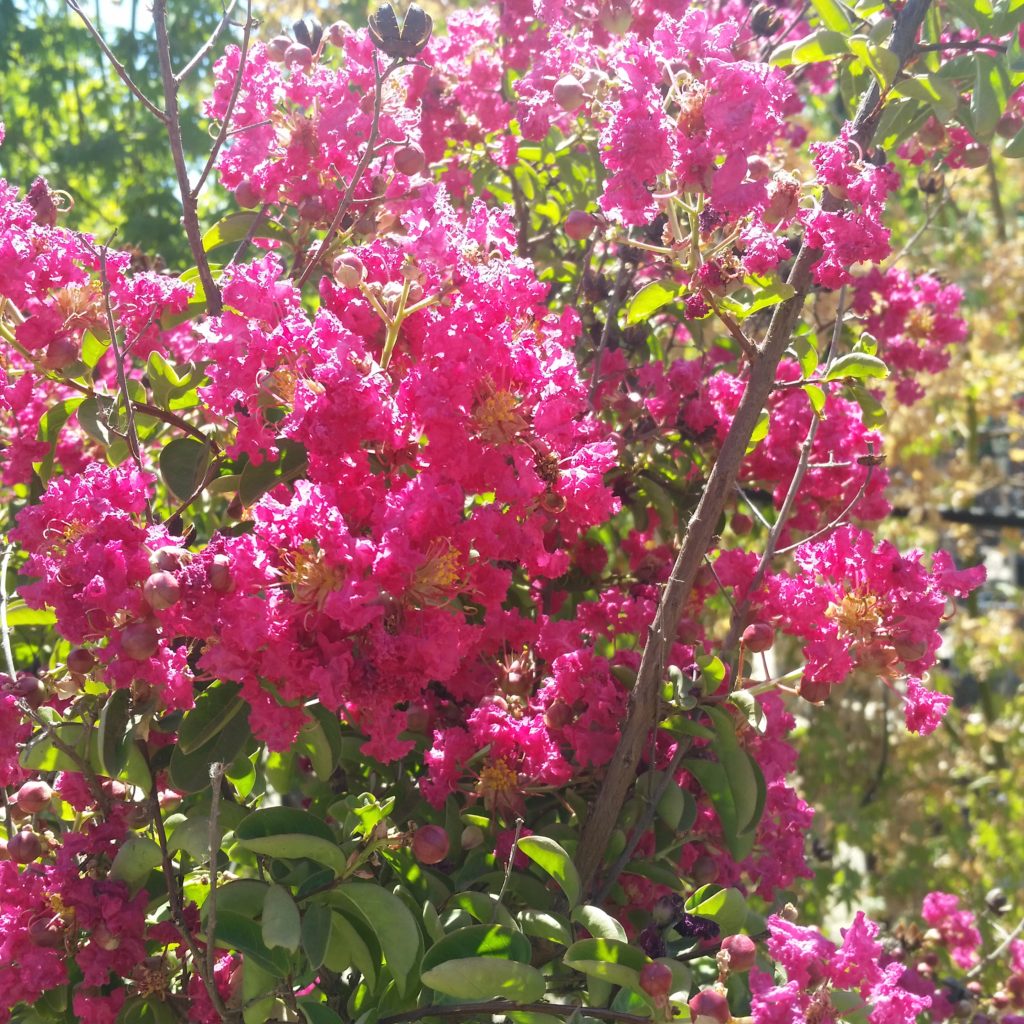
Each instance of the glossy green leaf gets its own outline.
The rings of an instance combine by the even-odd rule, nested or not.
[[[270,238],[286,241],[290,238],[288,231],[275,221],[265,216],[260,216],[260,211],[237,211],[223,218],[203,235],[202,243],[204,252],[209,252],[221,245],[240,243],[256,225],[253,237],[260,238]]]
[[[302,913],[301,928],[301,945],[313,969],[320,967],[326,957],[331,935],[333,914],[327,906],[314,902]]]
[[[129,836],[119,847],[109,870],[109,878],[124,882],[134,889],[141,885],[153,870],[162,864],[162,855],[160,847],[151,839],[141,836]]]
[[[51,626],[56,623],[56,614],[51,608],[35,609],[31,608],[21,599],[10,601],[7,607],[7,626],[12,629],[22,627]]]
[[[829,382],[846,379],[873,379],[886,377],[889,371],[885,363],[877,357],[861,352],[853,352],[842,356],[833,363],[825,375],[825,380]]]
[[[245,839],[236,839],[239,846],[256,854],[285,860],[309,859],[328,866],[339,876],[344,875],[348,868],[348,860],[343,850],[334,842],[306,834],[296,833],[292,834],[281,834]]]
[[[59,401],[49,408],[40,419],[37,434],[37,440],[47,445],[47,451],[41,461],[32,463],[36,473],[44,483],[48,483],[53,472],[55,456],[55,448],[60,434],[71,416],[85,400],[81,395]]]
[[[574,922],[583,926],[593,938],[608,939],[623,942],[627,942],[627,934],[623,926],[613,917],[601,908],[591,905],[584,904],[573,909],[571,917]]]
[[[281,885],[271,885],[265,894],[261,917],[261,934],[264,944],[269,948],[280,947],[292,952],[297,951],[301,938],[301,921],[298,908],[290,892]]]
[[[175,745],[168,769],[172,786],[184,792],[198,792],[210,785],[210,766],[215,762],[231,764],[249,741],[250,733],[248,726],[248,705],[241,714],[236,715],[230,728],[218,730],[209,740],[187,753],[179,745]]]
[[[632,298],[627,306],[626,317],[626,325],[633,325],[646,320],[663,307],[674,300],[679,292],[679,287],[673,280],[650,282],[642,287]]]
[[[516,927],[515,920],[505,906],[499,901],[496,893],[473,891],[464,891],[452,895],[447,901],[446,905],[447,909],[461,909],[482,923],[488,924],[494,922],[512,929]]]
[[[116,778],[125,765],[128,756],[129,728],[131,697],[129,690],[122,689],[113,691],[108,698],[100,715],[98,726],[98,754],[102,772],[109,777]]]
[[[248,840],[277,835],[300,833],[334,842],[335,838],[331,829],[322,818],[308,811],[298,808],[279,806],[259,809],[247,815],[239,824],[235,831],[237,840]]]
[[[114,399],[106,396],[91,396],[84,401],[77,410],[76,415],[79,426],[93,440],[105,448],[110,446],[116,438],[110,427],[110,417],[115,405]]]
[[[280,453],[275,460],[268,459],[258,464],[249,463],[243,468],[239,483],[239,498],[244,506],[249,506],[277,485],[295,479],[305,472],[308,464],[308,458],[305,448],[296,442],[283,438],[276,441]]]
[[[518,845],[521,851],[555,879],[565,895],[570,907],[575,906],[579,901],[581,893],[581,884],[577,869],[565,849],[552,839],[539,835],[520,838]]]
[[[81,763],[54,743],[53,736],[58,737],[64,746],[79,753],[83,760],[87,760],[93,731],[80,723],[60,723],[36,733],[23,748],[19,756],[19,764],[26,769],[45,772],[66,771],[82,771]]]
[[[353,922],[340,912],[332,911],[332,929],[323,965],[333,972],[339,973],[351,967],[359,971],[368,987],[372,989],[376,988],[378,969],[378,958]]]
[[[992,138],[1006,101],[997,63],[994,57],[984,54],[975,54],[976,74],[970,101],[970,110],[975,136],[979,141],[989,142]]]
[[[558,915],[528,908],[517,912],[516,919],[524,935],[567,946],[573,942],[571,929],[565,919]]]
[[[530,943],[520,932],[497,924],[477,924],[458,929],[446,935],[427,950],[422,959],[422,970],[426,971],[443,962],[471,957],[495,957],[515,960],[528,963],[531,955]]]
[[[386,963],[400,993],[405,994],[422,954],[422,940],[419,923],[402,900],[379,885],[352,881],[341,886],[332,894],[361,916],[378,940]]]
[[[289,974],[290,959],[286,951],[280,947],[269,948],[263,940],[261,927],[255,921],[236,912],[225,909],[218,908],[215,935],[215,945],[221,948],[238,951],[246,958],[251,958],[262,968],[277,977],[282,978]]]
[[[814,63],[830,60],[849,52],[847,35],[843,32],[827,28],[823,28],[809,34],[801,39],[781,45],[772,52],[771,63],[781,67]]]
[[[688,898],[685,904],[686,912],[715,921],[723,936],[735,934],[742,928],[747,916],[748,909],[744,898],[738,889],[721,887],[713,884],[709,884],[701,887]]]
[[[639,971],[650,961],[641,950],[624,942],[612,939],[592,938],[576,942],[565,952],[564,963],[573,969],[617,985],[639,990]]]
[[[186,713],[178,731],[178,745],[184,754],[192,753],[211,741],[220,732],[228,726],[237,715],[245,710],[245,702],[238,696],[242,688],[236,683],[215,681],[197,696],[194,707]]]
[[[421,982],[436,991],[455,998],[473,1002],[501,998],[517,1002],[532,1002],[542,998],[546,987],[545,978],[536,968],[524,963],[485,957],[476,957],[445,962],[423,973]]]
[[[767,409],[762,409],[759,414],[758,418],[747,445],[746,452],[748,454],[756,449],[759,444],[767,437],[770,427],[770,415]]]
[[[823,24],[826,28],[841,32],[848,32],[851,27],[851,22],[843,5],[837,0],[811,0],[811,4]]]
[[[205,480],[210,464],[210,447],[190,437],[180,437],[172,440],[161,449],[158,461],[159,470],[163,481],[174,497],[181,501],[189,500],[199,489]]]

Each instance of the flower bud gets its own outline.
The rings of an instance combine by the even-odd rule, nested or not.
[[[708,854],[701,854],[694,862],[691,868],[691,875],[694,881],[698,886],[708,884],[713,882],[718,878],[719,868],[717,861]]]
[[[312,51],[317,50],[323,37],[323,27],[319,20],[313,15],[308,15],[293,23],[293,32],[296,40]]]
[[[964,167],[974,169],[985,166],[989,161],[991,156],[991,152],[988,146],[977,143],[970,143],[965,147],[961,156],[961,162]]]
[[[85,675],[90,672],[95,664],[95,658],[90,651],[85,648],[79,647],[71,650],[68,655],[67,660],[67,667],[69,671],[78,675]]]
[[[921,127],[916,134],[917,141],[925,148],[933,149],[943,145],[946,140],[946,132],[941,123],[934,117],[930,117]]]
[[[214,555],[208,570],[208,576],[211,587],[215,592],[222,593],[230,592],[234,586],[230,560],[227,555]]]
[[[292,43],[285,52],[284,57],[284,63],[290,67],[297,65],[304,70],[311,68],[313,60],[313,53],[308,47],[300,43]]]
[[[159,645],[159,635],[155,627],[149,622],[140,621],[131,623],[123,628],[120,635],[122,649],[129,658],[140,661],[149,659],[157,652]]]
[[[581,106],[585,99],[585,93],[582,84],[573,74],[566,74],[557,81],[553,89],[553,97],[558,105],[568,112],[572,112]]]
[[[39,780],[32,780],[23,784],[16,793],[14,800],[20,810],[27,814],[37,814],[49,807],[52,799],[52,789],[46,782]]]
[[[1017,115],[1007,112],[1002,115],[996,124],[995,129],[995,134],[1004,139],[1010,139],[1017,135],[1024,126],[1024,119]]]
[[[759,622],[748,625],[742,635],[742,640],[747,649],[755,653],[761,653],[770,649],[774,642],[775,636],[774,629],[767,623]]]
[[[668,965],[656,962],[645,964],[639,971],[639,983],[642,990],[650,996],[656,999],[663,999],[671,993],[673,986],[673,972]]]
[[[727,999],[724,993],[714,988],[708,988],[700,991],[691,998],[688,1003],[693,1024],[727,1024],[731,1017]]]
[[[413,837],[412,846],[412,852],[417,861],[423,864],[432,865],[439,863],[448,855],[450,844],[447,832],[442,827],[435,825],[426,825],[417,829]]]
[[[9,858],[16,863],[23,864],[28,864],[38,859],[42,854],[42,843],[39,836],[34,832],[28,829],[23,829],[8,839],[7,850]]]
[[[564,225],[566,236],[575,241],[580,241],[589,237],[598,226],[597,218],[591,214],[580,210],[573,210],[567,215]]]
[[[728,965],[731,972],[738,973],[745,973],[753,967],[756,960],[756,944],[749,936],[740,934],[728,936],[722,941],[721,949],[729,954]]]
[[[395,170],[400,174],[411,176],[421,173],[426,165],[426,159],[424,151],[421,146],[415,143],[408,143],[395,151],[393,159]]]
[[[248,180],[241,182],[234,192],[235,201],[243,208],[250,209],[259,205],[259,198],[254,187]]]
[[[341,253],[333,262],[332,270],[335,281],[341,287],[353,289],[357,289],[366,277],[366,270],[365,266],[359,257],[352,253]]]
[[[165,571],[158,571],[148,577],[143,586],[143,596],[152,609],[158,611],[166,609],[174,605],[180,599],[181,593],[180,585],[172,573]]]
[[[78,343],[70,336],[66,334],[60,334],[49,343],[41,360],[41,365],[46,369],[59,372],[71,366],[79,359],[80,351]]]
[[[823,681],[813,681],[804,676],[797,687],[799,696],[811,703],[816,704],[824,703],[828,698],[831,691],[831,683]]]
[[[348,23],[343,20],[339,20],[332,23],[328,28],[326,32],[326,38],[329,45],[338,48],[343,47],[346,37],[346,33],[349,29]]]
[[[284,61],[287,50],[293,45],[293,40],[288,36],[283,34],[272,38],[266,47],[267,56],[271,61],[278,62]]]
[[[45,684],[33,674],[20,672],[12,684],[7,685],[6,689],[25,701],[31,708],[38,709],[46,699],[47,694]]]

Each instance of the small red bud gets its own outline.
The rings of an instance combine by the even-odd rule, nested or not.
[[[123,627],[120,636],[123,651],[130,658],[141,661],[151,658],[159,648],[159,635],[155,627],[147,622],[135,622]]]
[[[80,351],[79,344],[69,335],[62,334],[54,338],[47,347],[41,363],[44,368],[55,371],[61,371],[71,366],[79,359]]]
[[[755,653],[761,653],[770,649],[773,645],[775,636],[774,629],[767,623],[760,622],[748,625],[742,635],[742,640],[747,649]]]
[[[226,555],[215,555],[208,570],[208,575],[211,587],[215,592],[222,593],[230,592],[234,586],[230,560]]]
[[[250,209],[256,207],[260,201],[257,193],[251,182],[244,179],[234,191],[234,197],[239,206],[243,208]]]
[[[597,218],[587,212],[579,210],[573,210],[567,216],[564,225],[566,236],[575,241],[580,241],[589,237],[598,226]]]
[[[810,680],[805,677],[801,679],[797,689],[800,696],[811,703],[817,704],[822,703],[828,699],[831,691],[831,684],[827,682]]]
[[[8,840],[7,849],[9,858],[16,863],[28,864],[38,859],[42,854],[42,843],[39,836],[28,828],[18,832]]]
[[[412,850],[414,856],[421,864],[432,865],[441,862],[448,855],[450,844],[447,833],[442,827],[435,825],[426,825],[417,829],[413,837]]]
[[[585,99],[585,94],[582,84],[573,74],[566,74],[557,81],[553,89],[553,96],[557,104],[568,112],[572,112],[582,105]]]
[[[95,658],[89,650],[85,648],[79,647],[71,650],[68,655],[67,660],[67,667],[70,672],[80,675],[85,675],[89,673],[95,664]]]
[[[656,962],[643,965],[639,973],[639,983],[644,992],[656,999],[660,999],[669,995],[673,987],[673,974],[671,968],[664,964]]]
[[[293,45],[293,41],[289,36],[281,34],[270,40],[266,47],[267,56],[271,61],[278,62],[284,61],[287,50]]]
[[[750,533],[753,527],[753,520],[747,515],[741,513],[737,513],[732,516],[730,523],[732,529],[735,534],[739,536],[745,535]]]
[[[707,988],[698,992],[689,1000],[688,1004],[694,1024],[727,1024],[731,1017],[727,999],[723,993],[713,988]]]
[[[172,573],[165,571],[158,571],[149,576],[143,586],[143,595],[150,607],[157,611],[166,609],[177,603],[181,595],[181,588],[177,580]]]
[[[357,289],[365,278],[366,274],[365,266],[359,257],[351,253],[343,253],[334,260],[332,268],[335,281],[341,287],[353,289]]]
[[[313,53],[308,47],[300,43],[292,43],[287,49],[284,54],[284,63],[290,67],[296,65],[307,71],[311,67],[313,60]]]
[[[731,935],[722,940],[721,949],[729,953],[729,969],[735,973],[743,973],[748,971],[753,967],[756,960],[756,944],[748,935]]]
[[[1024,127],[1024,119],[1017,115],[1007,112],[1001,116],[995,127],[995,134],[1004,139],[1010,139],[1020,132],[1021,128]]]
[[[985,166],[989,161],[991,154],[990,147],[977,143],[970,143],[964,149],[961,158],[961,162],[964,167],[975,169]]]
[[[44,781],[35,780],[24,783],[19,789],[14,799],[19,809],[27,814],[36,814],[46,809],[50,805],[53,793],[51,787]]]
[[[408,143],[395,151],[393,159],[395,170],[404,175],[411,176],[421,173],[426,165],[426,157],[423,148],[415,143]]]

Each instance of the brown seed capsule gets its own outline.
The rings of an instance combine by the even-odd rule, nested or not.
[[[757,37],[768,37],[778,31],[782,24],[782,19],[776,9],[770,5],[762,3],[755,8],[751,17],[751,30]]]
[[[384,3],[369,19],[369,32],[374,45],[391,58],[406,60],[416,56],[428,43],[432,29],[432,19],[417,4],[412,4],[408,7],[404,20],[400,26],[391,3]]]

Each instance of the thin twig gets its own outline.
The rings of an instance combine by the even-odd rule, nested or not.
[[[306,283],[320,261],[327,253],[352,202],[356,188],[375,155],[375,148],[378,136],[383,99],[383,85],[392,72],[404,63],[401,58],[396,58],[381,72],[376,52],[374,51],[374,67],[375,79],[373,113],[365,150],[357,165],[339,206],[323,238],[309,258],[309,262],[296,278],[297,284],[300,288]]]
[[[498,894],[494,910],[494,917],[496,918],[498,910],[502,903],[503,898],[509,884],[513,868],[515,857],[518,852],[518,843],[524,824],[524,819],[520,817],[516,819],[516,824],[505,873],[501,887]]]
[[[14,549],[12,545],[8,544],[5,549],[0,570],[0,631],[2,631],[2,639],[3,649],[7,671],[11,680],[16,679],[17,674],[10,639],[10,631],[8,621],[8,607],[7,576],[10,560]]]
[[[631,286],[638,270],[638,264],[629,265],[626,260],[625,246],[619,246],[620,267],[613,292],[609,302],[606,317],[595,353],[589,390],[589,401],[592,403],[600,382],[600,371],[603,354],[607,347],[613,325],[616,323],[619,311],[626,293]]]
[[[69,9],[78,15],[115,71],[127,87],[154,116],[163,123],[167,122],[167,114],[153,103],[133,80],[124,66],[119,62],[102,36],[79,5],[78,0],[65,0]]]
[[[215,45],[217,40],[227,25],[238,0],[231,0],[224,10],[222,18],[209,37],[192,59],[175,76],[175,81],[181,83],[209,53]]]
[[[746,356],[751,361],[757,357],[757,350],[755,344],[749,339],[735,320],[719,308],[710,292],[705,291],[704,294],[713,311],[726,327],[729,333],[739,345]]]
[[[231,92],[219,130],[205,164],[190,194],[192,202],[196,201],[214,165],[217,156],[228,136],[232,116],[241,90],[253,25],[251,0],[246,1],[246,15],[240,52],[240,61]],[[184,70],[178,77],[179,82],[184,75]],[[232,0],[232,7],[236,1]]]
[[[154,0],[152,11],[166,107],[165,125],[175,168],[183,214],[182,220],[189,245],[205,295],[209,315],[219,315],[222,310],[222,300],[220,290],[213,277],[202,241],[196,199],[191,190],[182,138],[178,92],[179,85],[173,72],[171,48],[167,28],[166,14],[167,0]]]
[[[966,978],[972,979],[980,975],[986,966],[999,958],[1024,931],[1024,918],[1005,936],[1003,941],[967,973]]]

